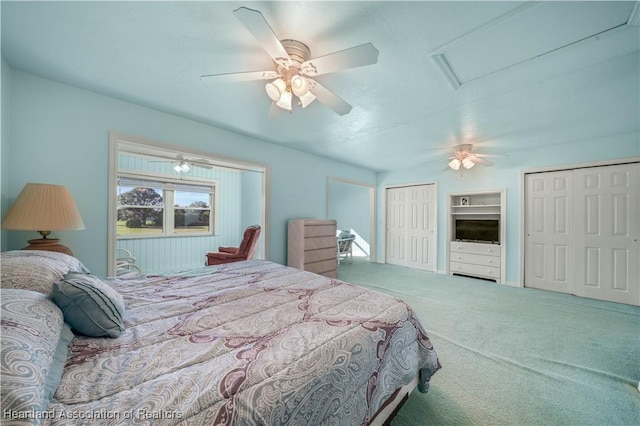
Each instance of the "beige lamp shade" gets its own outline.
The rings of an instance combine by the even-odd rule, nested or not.
[[[51,231],[84,229],[85,227],[71,194],[65,186],[47,184],[27,183],[13,205],[9,209],[2,222],[2,228],[11,230],[38,231],[43,235],[43,239],[29,241],[33,246],[34,242],[40,242],[39,248],[30,247],[24,249],[35,249],[59,251],[71,254],[69,249],[63,246],[51,248],[51,244],[57,243],[58,240],[45,238]],[[43,246],[46,242],[47,247]]]

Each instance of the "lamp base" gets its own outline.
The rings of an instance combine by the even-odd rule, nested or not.
[[[34,239],[28,240],[29,246],[23,248],[23,250],[38,250],[58,252],[66,254],[73,256],[72,251],[67,247],[59,243],[59,239],[54,239],[42,238],[40,239]]]

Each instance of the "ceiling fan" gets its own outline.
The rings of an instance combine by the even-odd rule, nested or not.
[[[191,166],[195,166],[209,169],[213,167],[208,160],[201,158],[187,158],[180,154],[173,159],[159,160],[151,160],[151,162],[165,162],[169,161],[175,164],[173,168],[176,172],[186,173],[191,170]]]
[[[495,164],[491,161],[486,159],[488,157],[506,157],[506,154],[480,154],[473,151],[473,144],[468,143],[466,144],[461,144],[451,147],[451,154],[447,157],[448,162],[447,166],[442,171],[446,171],[450,169],[456,170],[460,170],[461,174],[466,169],[470,169],[477,164],[484,166],[491,166]],[[424,164],[426,164],[441,160],[436,159],[425,162]]]
[[[373,64],[377,63],[379,52],[371,43],[367,43],[312,59],[310,49],[302,42],[290,39],[279,40],[261,12],[241,6],[233,12],[236,17],[252,34],[274,61],[274,70],[202,75],[201,79],[209,81],[227,81],[232,82],[256,80],[270,80],[265,87],[267,94],[277,106],[291,112],[294,95],[298,98],[298,105],[304,108],[316,99],[340,115],[348,114],[352,108],[348,103],[312,78],[312,77],[345,69]]]
[[[450,168],[454,170],[458,170],[462,167],[463,169],[470,169],[477,164],[485,166],[492,166],[494,163],[484,158],[490,155],[486,154],[478,154],[473,151],[473,144],[460,144],[452,147],[453,154],[447,158],[449,159],[448,167],[443,170]]]

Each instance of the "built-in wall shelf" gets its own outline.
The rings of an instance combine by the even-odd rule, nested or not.
[[[505,253],[506,211],[506,189],[499,190],[463,193],[453,193],[448,195],[448,259],[447,268],[449,274],[463,275],[494,280],[499,283],[506,283]]]
[[[462,209],[460,210],[470,209],[468,210],[473,210],[485,208],[499,208],[500,206],[499,204],[495,205],[493,204],[489,204],[491,205],[455,205],[451,207]]]
[[[452,215],[493,215],[500,214],[495,212],[489,211],[483,211],[475,209],[471,209],[468,211],[461,211],[453,212]]]

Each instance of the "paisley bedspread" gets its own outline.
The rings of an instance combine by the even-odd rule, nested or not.
[[[265,261],[247,261],[173,275],[107,281],[123,296],[126,303],[125,329],[118,338],[73,338],[61,382],[48,409],[52,414],[44,424],[229,424],[246,425],[321,424],[350,425],[367,424],[391,394],[421,373],[420,390],[427,391],[429,378],[439,367],[438,358],[420,323],[409,306],[402,301],[347,283]]]

